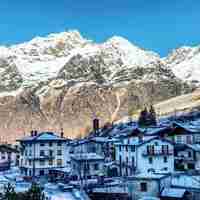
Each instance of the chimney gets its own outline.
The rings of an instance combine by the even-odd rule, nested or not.
[[[34,131],[32,129],[30,133],[31,135],[32,138],[34,135]]]
[[[37,130],[34,131],[34,136],[37,136]]]
[[[94,132],[97,132],[99,129],[99,119],[97,118],[96,117],[93,121],[93,128]]]
[[[63,138],[64,138],[64,131],[62,127],[61,130],[60,137]]]

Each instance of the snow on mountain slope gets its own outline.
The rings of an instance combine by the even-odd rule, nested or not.
[[[12,60],[23,79],[22,86],[30,86],[42,81],[46,81],[59,75],[59,71],[65,72],[67,78],[80,78],[76,76],[82,71],[80,81],[88,80],[89,73],[92,73],[96,75],[101,75],[105,81],[103,82],[110,82],[117,73],[122,70],[127,70],[137,67],[144,67],[148,64],[159,61],[160,57],[156,54],[152,52],[146,51],[132,44],[127,40],[121,37],[115,36],[105,42],[100,44],[94,43],[82,37],[78,31],[71,31],[59,33],[51,34],[46,37],[37,37],[28,42],[27,42],[9,47],[0,47],[0,57],[7,57],[8,62]]]
[[[107,52],[113,53],[113,52],[119,55],[120,56],[124,64],[124,65],[128,66],[135,65],[141,66],[145,66],[145,65],[158,60],[160,59],[159,55],[155,53],[150,51],[144,50],[132,44],[127,40],[123,38],[118,36],[115,36],[113,37],[103,44],[102,44],[104,51],[109,51]]]
[[[169,56],[163,59],[163,60],[166,65],[167,66],[172,69],[172,70],[177,77],[185,81],[189,81],[195,83],[200,83],[200,46],[194,47],[189,47],[185,46],[183,47],[182,47],[173,51],[172,52]]]

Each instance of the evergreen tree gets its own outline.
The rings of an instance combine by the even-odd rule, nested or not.
[[[32,184],[32,186],[26,194],[27,197],[26,198],[30,200],[42,200],[46,199],[44,197],[44,193],[43,193],[41,188],[36,184],[34,184],[36,183]]]
[[[149,121],[150,125],[156,125],[157,123],[156,117],[156,113],[154,107],[151,105],[149,112]]]
[[[8,184],[8,185],[4,187],[4,195],[3,199],[6,200],[17,200],[17,193],[15,191],[13,186],[9,183]]]
[[[147,125],[148,117],[148,111],[146,107],[145,106],[144,110],[141,111],[138,121],[138,125],[141,126],[146,126]]]
[[[20,193],[16,193],[13,186],[9,183],[6,187],[5,185],[4,191],[3,198],[0,199],[5,200],[45,200],[45,196],[43,192],[42,193],[42,189],[36,184],[33,184],[30,189],[26,192]]]

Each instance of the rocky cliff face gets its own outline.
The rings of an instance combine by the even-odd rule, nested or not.
[[[173,52],[168,58],[162,59],[156,54],[142,49],[132,44],[125,39],[120,37],[114,37],[101,44],[97,44],[91,41],[84,39],[76,30],[57,34],[52,34],[44,38],[38,37],[29,42],[9,47],[0,47],[0,121],[1,140],[7,140],[12,141],[22,136],[32,129],[60,131],[61,128],[64,128],[66,136],[73,137],[79,136],[86,133],[90,128],[92,118],[97,115],[101,120],[101,124],[113,121],[127,115],[141,107],[147,105],[182,94],[192,91],[193,87],[184,81],[184,78],[178,77],[173,73],[174,67],[182,62],[189,53],[189,50],[180,53]],[[194,56],[199,53],[196,49],[192,54]]]

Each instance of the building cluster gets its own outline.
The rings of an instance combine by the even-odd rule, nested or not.
[[[64,187],[76,187],[83,188],[89,195],[93,199],[130,199],[137,200],[148,197],[152,197],[164,200],[174,199],[181,200],[191,200],[199,199],[200,193],[200,121],[196,120],[182,121],[176,120],[149,127],[140,127],[134,122],[130,122],[115,124],[99,129],[97,119],[94,120],[94,130],[87,138],[71,140],[64,137],[64,133],[56,134],[52,132],[42,132],[32,131],[30,135],[18,140],[19,144],[19,152],[13,150],[14,155],[11,159],[10,149],[7,155],[0,149],[1,159],[12,161],[19,166],[22,176],[27,179],[39,179],[46,176],[49,182],[63,183]]]

